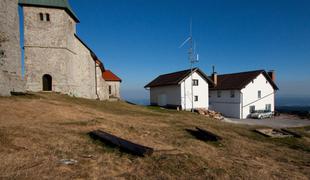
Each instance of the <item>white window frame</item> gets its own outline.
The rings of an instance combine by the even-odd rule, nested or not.
[[[233,98],[235,97],[235,92],[236,91],[232,90],[230,92],[230,97]]]
[[[262,96],[261,90],[258,90],[258,98],[260,99]]]
[[[193,80],[192,84],[193,82],[193,86],[198,86],[199,84],[199,80],[197,79],[193,79]]]
[[[265,106],[265,110],[271,111],[271,104],[266,104]]]
[[[222,94],[223,93],[219,90],[218,92],[217,90],[217,97],[220,98]]]
[[[255,105],[251,105],[253,106],[249,106],[249,113],[253,113],[255,110]],[[253,107],[253,111],[252,109]]]

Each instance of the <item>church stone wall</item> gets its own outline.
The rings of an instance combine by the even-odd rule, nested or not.
[[[0,3],[0,95],[5,96],[9,96],[11,91],[20,92],[24,91],[24,84],[22,80],[21,71],[21,57],[20,40],[19,25],[18,6],[17,4],[18,0],[1,0]]]
[[[79,97],[83,97],[87,98],[96,99],[98,98],[96,94],[96,85],[95,62],[91,56],[90,52],[76,37],[75,40],[75,50],[77,53],[74,57],[72,64],[73,66],[72,71],[73,69],[73,77],[77,86],[76,87],[75,95]]]
[[[90,50],[75,37],[76,29],[76,22],[63,9],[39,7],[24,6],[23,11],[24,39],[25,81],[22,80],[21,73],[21,59],[20,38],[18,8],[18,0],[0,0],[0,95],[9,95],[13,91],[20,92],[25,90],[36,92],[43,90],[43,76],[48,73],[52,78],[52,91],[68,94],[72,96],[104,100],[109,98],[107,82],[103,79],[101,70],[96,64],[91,55]],[[44,16],[43,22],[40,17],[41,12]],[[49,21],[47,21],[46,14],[49,14]]]
[[[37,92],[43,90],[43,84],[42,79],[43,75],[48,74],[52,76],[52,91],[69,94],[71,85],[73,85],[68,76],[68,71],[70,68],[70,60],[75,53],[72,45],[73,34],[68,34],[67,32],[75,33],[75,24],[72,26],[68,25],[72,20],[66,13],[64,10],[56,9],[33,7],[25,6],[23,10],[24,14],[24,38],[25,70],[26,90]],[[44,13],[44,21],[40,21],[40,13]],[[48,13],[50,17],[50,21],[46,21],[46,13]]]
[[[111,94],[108,96],[113,97],[120,98],[120,82],[118,81],[107,81],[108,86],[112,87],[111,88]]]
[[[52,90],[58,92],[64,93],[73,96],[94,99],[107,99],[107,92],[101,92],[99,97],[98,89],[104,89],[105,85],[105,81],[101,78],[100,83],[96,82],[96,66],[89,49],[82,44],[75,36],[76,28],[76,24],[72,18],[63,10],[59,9],[49,8],[32,7],[24,6],[24,20],[25,62],[27,90],[37,92],[43,90],[43,82],[42,78],[44,74],[48,74],[52,76]],[[43,13],[45,18],[45,14],[48,13],[50,17],[50,21],[41,21],[39,13]],[[95,88],[100,84],[102,88]]]
[[[99,66],[97,66],[97,71],[96,69],[97,77],[97,92],[100,100],[104,100],[109,99],[108,88],[108,86],[107,81],[104,80],[102,76],[102,72]]]

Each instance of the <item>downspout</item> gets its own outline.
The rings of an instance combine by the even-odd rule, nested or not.
[[[97,98],[98,101],[100,99],[98,94],[98,90],[97,87],[98,89],[97,80],[97,64],[95,60],[95,91]]]
[[[241,99],[240,97],[241,103],[241,119],[243,119],[243,94],[241,90],[240,89]]]

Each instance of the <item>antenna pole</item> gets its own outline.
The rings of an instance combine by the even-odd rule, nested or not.
[[[191,109],[192,113],[194,110],[194,103],[193,80],[193,67],[194,63],[198,62],[199,55],[197,54],[196,53],[196,45],[194,41],[193,42],[192,29],[192,19],[190,19],[189,36],[180,46],[179,48],[183,47],[186,43],[189,43],[188,55],[188,59],[190,64],[191,78],[191,107],[192,105]],[[184,102],[186,103],[186,97],[184,94],[185,98]],[[185,107],[186,109],[186,106]]]
[[[190,42],[189,53],[189,58],[191,69],[191,102],[192,100],[191,104],[192,106],[191,111],[194,112],[194,99],[193,84],[193,66],[194,62],[193,53],[193,45],[192,30],[192,18],[190,21],[190,40],[189,44]]]

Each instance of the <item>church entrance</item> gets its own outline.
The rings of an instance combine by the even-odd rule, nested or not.
[[[42,80],[43,84],[43,91],[52,91],[52,78],[49,74],[44,74],[46,75],[43,75],[42,79],[43,81]]]

